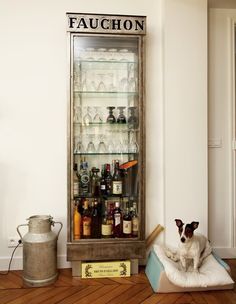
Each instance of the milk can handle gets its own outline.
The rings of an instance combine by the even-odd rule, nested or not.
[[[61,231],[63,227],[63,226],[62,222],[55,222],[53,221],[52,223],[54,227],[54,224],[60,224],[61,227],[60,228],[57,234],[57,238],[58,238]]]
[[[22,224],[17,226],[17,231],[20,237],[21,241],[23,241],[23,238],[20,232],[19,227],[24,226],[30,226],[27,224]]]

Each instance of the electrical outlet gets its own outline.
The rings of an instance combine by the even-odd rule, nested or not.
[[[16,247],[18,243],[19,239],[19,237],[9,237],[8,240],[8,246],[9,248],[14,247]]]

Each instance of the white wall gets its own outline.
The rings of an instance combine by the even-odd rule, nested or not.
[[[233,71],[234,67],[233,48],[233,37],[231,29],[236,21],[236,9],[210,9],[209,16],[209,139],[210,143],[209,152],[209,236],[212,244],[220,255],[224,257],[236,257],[235,248],[235,199],[234,195],[235,187],[235,181],[233,177],[235,173],[235,165],[233,158],[232,142],[235,137],[235,132],[233,129],[233,123],[235,112],[235,100],[234,93],[235,87]],[[211,143],[217,143],[221,144],[217,147],[212,147]]]
[[[177,0],[167,0],[165,5],[164,42],[164,83],[165,131],[164,135],[165,147],[164,155],[165,161],[165,222],[169,229],[166,230],[166,242],[172,244],[177,244],[177,231],[175,225],[174,219],[179,218],[188,223],[195,220],[201,222],[197,231],[207,234],[208,219],[207,182],[207,1],[203,0],[193,0],[189,1]]]
[[[206,154],[206,0],[164,0],[130,1],[122,0],[118,2],[107,0],[91,1],[71,0],[67,1],[3,0],[0,3],[0,124],[0,255],[0,269],[6,269],[12,249],[7,248],[7,238],[16,235],[16,225],[26,222],[26,218],[34,214],[51,214],[55,219],[63,222],[64,226],[58,243],[59,267],[69,266],[65,263],[66,245],[66,211],[67,145],[66,139],[67,85],[67,57],[66,12],[82,12],[147,15],[148,21],[146,78],[147,120],[147,236],[159,222],[166,228],[166,242],[175,244],[177,235],[173,221],[177,216],[187,220],[200,220],[202,230],[206,231],[207,221]],[[20,268],[22,253],[19,249],[13,262],[13,268]]]

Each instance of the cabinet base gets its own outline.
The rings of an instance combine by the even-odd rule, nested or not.
[[[71,262],[72,268],[72,276],[77,277],[81,277],[82,273],[82,261],[73,261]],[[132,259],[130,260],[131,264],[131,275],[138,274],[139,268],[139,260],[137,259]]]

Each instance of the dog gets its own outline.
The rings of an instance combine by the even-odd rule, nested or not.
[[[166,251],[166,255],[174,261],[180,261],[183,271],[187,271],[188,267],[192,261],[193,264],[193,271],[198,272],[203,260],[212,253],[212,249],[208,240],[204,235],[200,234],[195,234],[194,231],[199,227],[199,222],[194,221],[189,224],[185,224],[179,219],[175,219],[176,224],[178,228],[178,231],[180,236],[180,240],[177,253],[174,253],[169,250]]]
[[[195,234],[194,231],[199,227],[199,222],[194,221],[189,224],[185,224],[179,219],[175,219],[176,225],[177,225],[180,237],[179,250],[179,258],[182,265],[183,270],[187,272],[187,260],[193,260],[193,268],[194,272],[198,272],[204,258],[211,254],[212,249],[208,240],[204,235],[200,234]]]

